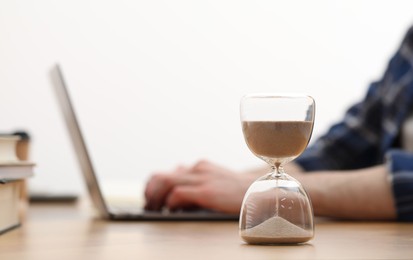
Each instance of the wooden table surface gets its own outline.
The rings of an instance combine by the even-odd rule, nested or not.
[[[80,205],[44,204],[30,205],[27,218],[22,227],[0,236],[0,259],[28,259],[32,260],[43,259],[200,259],[344,259],[413,259],[413,224],[406,223],[358,222],[345,222],[317,219],[315,238],[306,244],[285,246],[254,246],[245,244],[238,235],[238,222],[110,222],[97,219],[93,217],[88,209]]]

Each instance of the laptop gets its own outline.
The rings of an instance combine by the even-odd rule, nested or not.
[[[65,120],[67,129],[69,133],[85,183],[92,202],[97,211],[102,218],[110,220],[208,220],[238,220],[240,216],[216,212],[208,210],[183,211],[170,211],[166,210],[158,211],[149,211],[144,209],[142,205],[125,206],[124,204],[120,205],[116,205],[105,198],[99,183],[95,169],[93,166],[90,155],[81,131],[81,127],[75,113],[75,109],[71,100],[67,84],[66,84],[61,67],[57,64],[50,70],[50,78],[56,94],[57,99]]]

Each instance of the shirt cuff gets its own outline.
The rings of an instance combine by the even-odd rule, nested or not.
[[[413,153],[409,153],[401,150],[390,150],[386,155],[387,162],[388,168],[390,174],[389,176],[391,181],[397,212],[397,217],[399,221],[413,221]]]

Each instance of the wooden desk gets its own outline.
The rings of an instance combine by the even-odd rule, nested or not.
[[[316,236],[309,244],[290,246],[252,246],[244,244],[238,235],[238,222],[110,222],[94,219],[88,210],[81,205],[74,206],[52,205],[31,205],[27,219],[22,227],[0,236],[0,259],[28,259],[32,260],[41,259],[173,259],[315,259],[413,259],[413,224],[342,222],[320,221],[316,226]]]

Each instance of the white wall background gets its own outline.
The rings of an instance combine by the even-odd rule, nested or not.
[[[27,129],[33,137],[32,159],[38,163],[36,177],[31,180],[31,188],[79,192],[83,190],[78,167],[47,74],[51,66],[58,60],[62,65],[72,92],[100,178],[105,181],[112,181],[116,179],[143,180],[153,171],[170,169],[179,163],[190,164],[201,158],[207,158],[234,169],[243,169],[260,163],[247,149],[242,137],[238,113],[239,99],[244,93],[255,92],[296,91],[311,94],[317,101],[317,113],[314,137],[323,133],[331,123],[337,120],[351,103],[362,98],[369,82],[380,77],[387,62],[413,20],[413,1],[392,1],[358,0],[344,1],[322,0],[304,1],[225,1],[107,1],[1,0],[0,6],[0,132]]]

